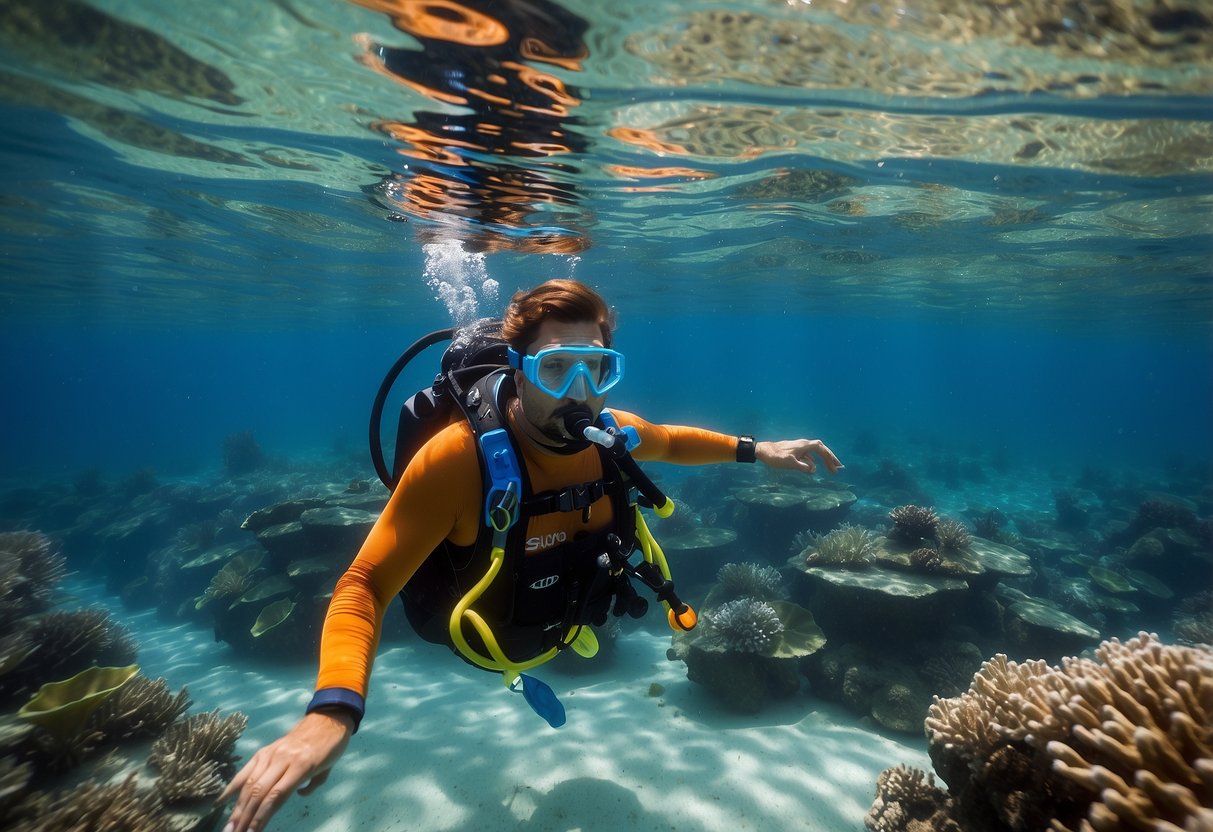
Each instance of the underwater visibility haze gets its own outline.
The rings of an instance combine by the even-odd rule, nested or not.
[[[1213,9],[1202,0],[1001,0],[664,2],[557,0],[265,0],[226,4],[113,0],[0,0],[0,253],[0,708],[0,825],[51,830],[83,817],[222,828],[209,803],[244,758],[291,726],[309,698],[326,600],[387,499],[366,451],[370,403],[396,356],[424,333],[500,315],[514,292],[563,276],[589,283],[616,309],[627,372],[609,402],[653,421],[767,438],[821,438],[847,466],[836,476],[776,474],[759,466],[644,467],[680,508],[652,524],[683,596],[701,611],[701,636],[671,639],[661,614],[599,635],[604,648],[590,671],[560,657],[549,678],[570,711],[567,727],[549,730],[498,685],[410,634],[398,607],[390,609],[365,726],[324,790],[289,802],[276,824],[293,829],[859,829],[958,828],[1132,829],[1145,818],[1212,830],[1213,541]],[[435,380],[441,345],[411,362],[394,387],[379,434],[390,452],[402,400]],[[1150,679],[1142,711],[1109,717],[1098,694],[1131,677]],[[133,780],[103,752],[117,747],[149,762]],[[635,744],[696,748],[680,762]],[[352,800],[360,776],[391,796]],[[1026,769],[1055,771],[1048,783],[1015,780]],[[1028,704],[1018,717],[999,710],[1012,693]],[[1070,692],[1063,709],[1044,690]]]

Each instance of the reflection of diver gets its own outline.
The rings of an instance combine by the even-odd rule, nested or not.
[[[372,126],[405,144],[399,153],[416,161],[369,189],[378,201],[403,214],[430,220],[441,226],[459,225],[456,235],[472,249],[575,252],[587,244],[576,228],[582,222],[569,175],[576,172],[569,164],[550,161],[551,157],[585,150],[586,139],[568,128],[570,110],[579,104],[578,91],[533,64],[547,64],[576,72],[588,53],[582,38],[587,22],[547,0],[473,0],[409,3],[398,0],[355,0],[361,4],[390,15],[396,27],[418,39],[421,50],[403,49],[367,42],[363,59],[366,64],[430,98],[469,112],[417,112],[411,122],[379,121]],[[428,229],[421,232],[439,240],[448,235]],[[545,205],[545,222],[533,216]]]
[[[668,569],[639,509],[647,502],[660,517],[675,509],[631,459],[690,465],[760,461],[769,467],[813,473],[815,455],[832,474],[842,465],[820,440],[757,441],[692,427],[653,424],[633,414],[605,408],[607,394],[624,380],[624,356],[612,348],[614,316],[602,297],[588,287],[572,280],[555,280],[514,296],[498,329],[469,329],[456,334],[434,387],[413,397],[402,411],[395,465],[390,471],[379,456],[375,466],[393,494],[355,559],[334,590],[323,632],[317,690],[302,720],[283,737],[258,751],[230,783],[221,800],[239,793],[227,831],[259,829],[300,784],[305,795],[325,781],[362,718],[383,617],[403,589],[409,620],[423,637],[444,643],[468,662],[496,673],[554,728],[564,721],[563,709],[550,688],[524,673],[565,651],[592,656],[598,643],[591,629],[612,615],[642,615],[644,604],[632,587],[633,577],[657,593],[672,627],[688,629],[695,625],[695,614],[675,596]],[[387,387],[415,352],[453,333],[440,331],[405,353],[384,382]],[[381,388],[377,414],[388,391]]]

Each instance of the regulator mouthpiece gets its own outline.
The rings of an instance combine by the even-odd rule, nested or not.
[[[587,440],[607,448],[612,447],[615,441],[615,436],[595,426],[590,411],[584,408],[573,408],[563,415],[564,426],[569,435],[575,437],[583,437]]]

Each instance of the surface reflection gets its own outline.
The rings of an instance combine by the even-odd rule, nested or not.
[[[447,108],[416,111],[409,120],[380,119],[372,127],[399,142],[407,164],[368,189],[376,201],[397,213],[395,219],[422,219],[416,230],[423,243],[459,239],[468,250],[574,253],[588,247],[584,219],[571,178],[578,171],[567,157],[586,150],[587,140],[569,127],[579,122],[569,114],[580,104],[580,93],[548,70],[579,71],[589,52],[583,40],[587,21],[546,0],[352,0],[389,17],[396,28],[416,38],[421,49],[392,47],[363,36],[361,60],[368,66]]]

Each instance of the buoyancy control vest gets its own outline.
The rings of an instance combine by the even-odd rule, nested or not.
[[[552,648],[567,644],[574,628],[587,624],[604,625],[613,602],[628,581],[605,568],[602,556],[612,550],[623,557],[635,550],[635,505],[627,478],[607,452],[595,445],[602,464],[602,478],[540,493],[533,492],[525,465],[517,466],[522,483],[516,515],[506,534],[503,570],[476,601],[475,609],[493,631],[502,650],[512,661],[525,662]],[[424,639],[456,648],[449,632],[449,618],[457,603],[474,587],[488,569],[494,529],[484,522],[472,546],[457,546],[445,540],[432,552],[401,592],[409,622]],[[522,460],[521,450],[506,425],[504,409],[516,392],[508,371],[496,371],[472,385],[466,404],[468,418],[480,449],[483,436],[502,429],[515,460]],[[591,505],[605,495],[611,501],[612,521],[606,529],[581,532],[534,555],[526,553],[528,522],[534,516],[556,512],[586,513]],[[490,498],[496,484],[483,451],[478,456],[486,501]],[[475,629],[465,626],[465,637],[481,655],[486,651]],[[604,412],[596,426],[603,428],[614,425],[609,412]]]
[[[400,592],[409,622],[425,640],[446,645],[471,664],[493,670],[540,663],[576,641],[583,626],[604,624],[609,613],[641,617],[648,603],[638,597],[631,579],[640,579],[666,605],[671,628],[692,629],[696,613],[677,598],[664,556],[645,525],[637,503],[656,506],[663,517],[674,508],[638,467],[628,452],[639,442],[633,428],[619,430],[608,410],[594,424],[620,438],[610,449],[589,442],[601,458],[601,479],[534,494],[516,440],[508,428],[504,409],[516,394],[496,321],[484,321],[467,331],[443,330],[423,337],[404,353],[384,379],[371,412],[371,454],[377,473],[393,491],[410,459],[437,432],[458,418],[466,419],[473,430],[484,495],[483,521],[475,543],[462,547],[443,540]],[[418,392],[401,409],[392,471],[387,471],[379,439],[382,410],[391,386],[405,365],[423,349],[447,338],[453,339],[432,387]],[[529,518],[557,511],[584,512],[603,495],[610,498],[613,520],[607,529],[583,532],[535,555],[525,554]],[[643,561],[634,567],[627,558],[640,547]]]

